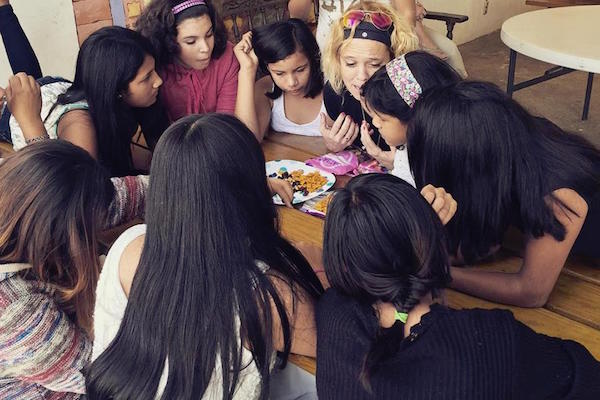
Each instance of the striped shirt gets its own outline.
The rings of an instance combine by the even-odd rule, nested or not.
[[[74,323],[65,312],[60,309],[55,289],[51,284],[35,281],[24,280],[18,273],[0,273],[0,400],[79,399],[85,392],[85,381],[81,370],[89,363],[92,347],[92,342],[85,332]],[[114,226],[143,215],[145,194],[148,183],[148,176],[112,178],[115,189],[115,196],[110,207],[107,227]]]

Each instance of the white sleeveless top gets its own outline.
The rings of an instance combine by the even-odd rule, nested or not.
[[[271,113],[271,127],[274,131],[308,136],[321,136],[320,129],[320,112],[327,113],[323,102],[321,102],[321,107],[319,112],[314,120],[305,124],[297,124],[291,121],[286,117],[285,112],[284,95],[283,93],[276,99],[273,102]]]
[[[119,261],[124,250],[133,240],[146,233],[146,224],[140,224],[127,229],[115,242],[108,252],[99,280],[96,293],[96,301],[94,313],[94,341],[91,361],[95,360],[110,344],[118,332],[127,304],[127,298],[120,283],[119,272]],[[259,399],[261,378],[252,357],[251,352],[243,347],[242,365],[248,365],[240,372],[237,387],[232,399],[239,400],[246,400]],[[214,371],[209,384],[202,398],[204,400],[222,400],[222,386],[220,357],[217,357]],[[158,386],[157,399],[161,394],[166,386],[168,374],[168,358]]]

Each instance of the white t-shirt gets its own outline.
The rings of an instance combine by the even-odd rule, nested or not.
[[[415,181],[410,169],[408,155],[407,151],[406,146],[400,146],[396,151],[394,159],[394,167],[391,174],[404,180],[408,183],[414,187],[416,187]]]

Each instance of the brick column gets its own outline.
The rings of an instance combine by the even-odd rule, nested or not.
[[[102,27],[122,23],[118,17],[116,22],[113,18],[113,14],[119,14],[122,20],[123,11],[125,16],[125,26],[132,28],[135,21],[140,14],[146,4],[150,3],[151,0],[127,0],[113,1],[112,4],[123,2],[122,3],[123,10],[114,10],[111,11],[111,0],[72,0],[79,42],[80,44],[93,32]]]
[[[73,6],[78,37],[80,45],[91,33],[102,27],[113,25],[113,23],[109,0],[73,0]]]

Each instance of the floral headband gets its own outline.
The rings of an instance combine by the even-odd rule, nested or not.
[[[206,2],[203,0],[187,0],[172,7],[172,11],[175,16],[177,14],[188,8],[195,6],[202,5],[206,6]]]
[[[422,92],[422,88],[421,87],[412,73],[407,63],[404,55],[401,55],[386,64],[386,71],[391,81],[398,93],[409,107],[412,108]]]

